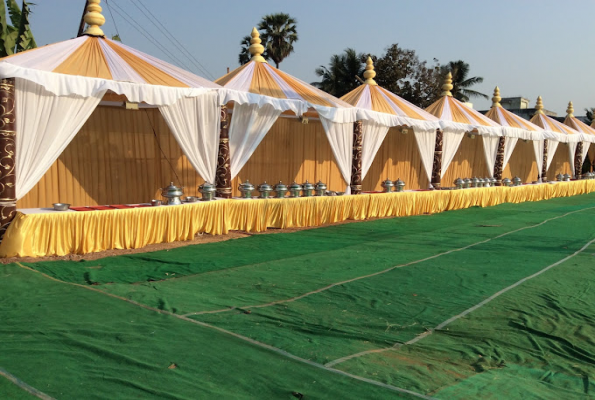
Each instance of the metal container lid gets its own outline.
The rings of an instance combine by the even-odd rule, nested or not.
[[[315,188],[316,187],[307,180],[306,181],[303,185],[303,190],[314,190]]]
[[[454,181],[454,185],[459,186],[457,185],[462,185],[464,183],[463,179],[459,178],[458,178]]]
[[[513,182],[519,183],[521,182],[521,178],[520,178],[517,176],[516,175],[513,179]]]
[[[198,187],[199,191],[204,192],[215,192],[216,190],[216,186],[213,184],[206,182],[205,183],[201,185]]]
[[[286,185],[281,182],[283,181],[279,181],[279,183],[275,185],[274,190],[277,191],[287,191],[288,189]]]
[[[466,183],[471,183],[471,179],[469,178],[464,178],[463,182],[464,181]]]
[[[246,181],[240,184],[239,186],[239,190],[242,191],[251,191],[255,189],[254,185],[249,182],[247,179]]]
[[[325,190],[327,189],[327,185],[320,180],[319,181],[316,185],[316,190]]]
[[[393,182],[390,179],[386,179],[386,180],[382,182],[381,186],[386,187],[390,187],[394,186]]]
[[[165,197],[175,197],[182,196],[183,192],[182,187],[176,187],[172,181],[169,186],[163,189],[162,190],[162,195]]]
[[[267,184],[266,180],[265,182],[258,186],[258,190],[259,192],[268,191],[272,191],[273,189],[271,185]]]
[[[302,190],[302,186],[298,184],[295,181],[289,186],[289,190]]]
[[[405,186],[405,182],[403,181],[399,178],[394,182],[395,187],[396,186]]]
[[[471,180],[471,182],[477,183],[478,181],[479,183],[479,179],[477,177],[473,177]]]

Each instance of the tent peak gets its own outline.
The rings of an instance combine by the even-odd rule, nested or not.
[[[502,107],[500,103],[501,100],[499,87],[497,85],[494,90],[494,93],[492,99],[493,104],[491,105],[494,107]]]
[[[574,110],[572,101],[571,100],[568,104],[568,107],[566,111],[567,113],[567,117],[571,117],[572,118],[574,117],[573,112],[574,114]]]
[[[544,114],[543,109],[543,104],[541,96],[538,96],[536,103],[535,110],[536,108],[536,114]]]
[[[100,27],[105,24],[105,17],[101,14],[102,8],[99,4],[101,0],[88,0],[87,5],[87,11],[84,17],[84,21],[88,26],[84,33],[84,34],[89,36],[104,37],[104,33]]]
[[[452,97],[452,93],[449,91],[453,89],[452,80],[452,75],[449,71],[445,78],[444,83],[442,86],[443,93],[442,91],[441,96],[447,96]]]
[[[262,55],[264,52],[264,47],[261,43],[260,34],[258,30],[254,27],[251,33],[251,37],[249,51],[252,56],[251,61],[262,63],[267,63],[266,59]]]
[[[363,75],[365,79],[364,83],[369,85],[376,86],[377,84],[375,80],[373,79],[376,75],[376,73],[374,69],[374,66],[373,61],[369,55],[366,62],[366,64],[365,71]]]

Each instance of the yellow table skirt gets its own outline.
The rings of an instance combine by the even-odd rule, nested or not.
[[[161,243],[192,239],[198,233],[225,234],[230,230],[239,230],[251,232],[263,232],[270,228],[314,227],[349,220],[363,220],[371,218],[420,215],[467,208],[474,206],[488,207],[504,203],[516,203],[579,195],[595,191],[595,179],[549,184],[455,190],[370,194],[351,196],[239,200],[220,200],[179,206],[153,207],[107,211],[27,214],[18,213],[5,235],[0,247],[0,257],[25,256],[35,257],[56,255],[83,254],[113,249],[140,248],[150,244]]]

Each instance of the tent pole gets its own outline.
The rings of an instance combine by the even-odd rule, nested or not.
[[[541,176],[538,175],[538,181],[540,177],[541,178],[541,182],[547,182],[547,168],[548,148],[548,141],[546,138],[544,141],[544,146],[543,155]]]
[[[14,218],[16,213],[16,189],[15,160],[16,142],[15,91],[15,78],[0,79],[0,240],[3,236],[11,222]]]
[[[362,191],[362,156],[363,128],[362,121],[355,121],[353,128],[353,143],[352,160],[351,187],[351,194],[360,194]]]
[[[443,140],[443,132],[438,128],[436,132],[436,137],[434,157],[432,171],[432,180],[431,184],[435,189],[439,189],[441,185],[442,160]]]
[[[84,17],[87,11],[88,4],[88,0],[85,2],[85,6],[82,14],[78,32],[77,37],[83,36],[85,24]]]
[[[218,152],[216,176],[216,196],[224,198],[231,198],[232,193],[231,182],[230,157],[229,146],[229,125],[228,121],[229,117],[227,108],[224,104],[221,108],[220,129],[219,149]]]
[[[496,180],[495,186],[502,186],[503,165],[505,148],[505,143],[506,139],[503,135],[499,140],[496,159],[495,162],[493,176]]]
[[[582,168],[583,162],[582,158],[583,146],[583,142],[578,142],[577,145],[575,152],[574,158],[575,174],[575,179],[581,179],[582,177]]]

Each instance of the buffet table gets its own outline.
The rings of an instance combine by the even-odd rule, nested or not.
[[[214,201],[191,203],[173,206],[146,207],[100,211],[55,211],[48,209],[20,210],[7,231],[0,246],[0,257],[25,256],[35,257],[73,254],[83,254],[114,249],[140,248],[150,244],[189,240],[199,233],[218,235],[225,234],[230,230],[240,230],[250,232],[263,232],[270,228],[290,228],[319,226],[349,220],[430,214],[476,206],[486,207],[506,203],[516,203],[579,195],[595,191],[595,180],[581,180],[509,187],[474,188],[459,190],[413,191],[342,196],[254,199],[218,199]]]

